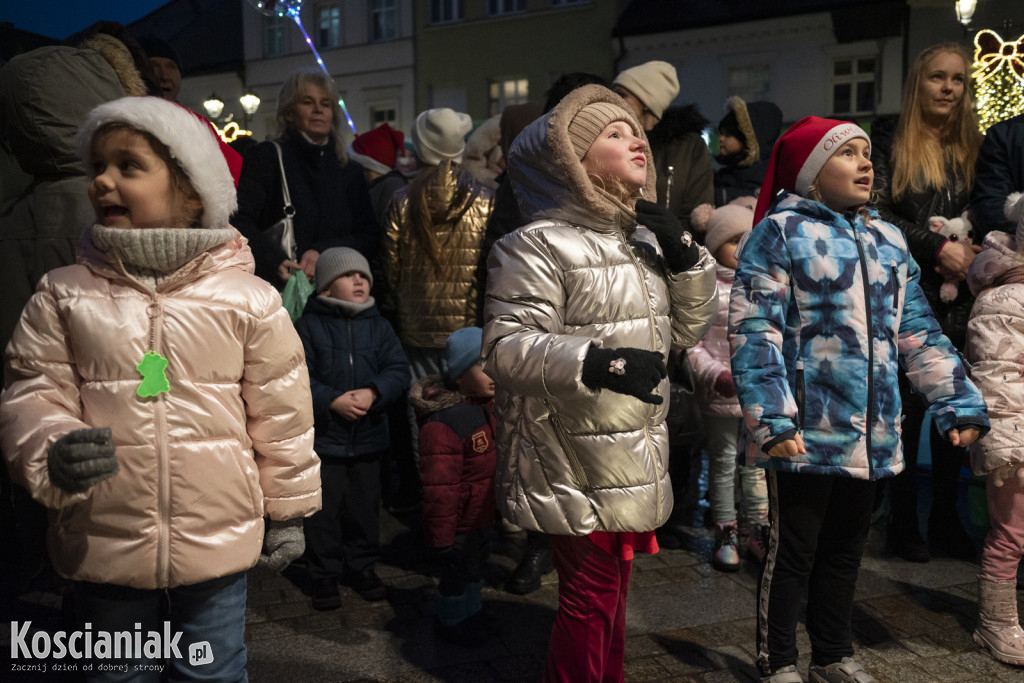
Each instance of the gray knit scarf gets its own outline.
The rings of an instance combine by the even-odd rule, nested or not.
[[[375,300],[373,296],[368,297],[367,301],[362,303],[336,299],[325,294],[317,296],[318,300],[328,305],[335,306],[342,309],[348,317],[352,317],[370,308],[375,305]]]
[[[97,248],[114,256],[120,261],[127,273],[152,290],[176,271],[203,253],[234,238],[236,232],[232,229],[160,228],[138,229],[110,228],[94,224],[91,234],[93,243]]]

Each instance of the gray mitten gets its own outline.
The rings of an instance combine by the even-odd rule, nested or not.
[[[115,457],[115,447],[110,428],[86,428],[72,431],[60,438],[50,447],[47,461],[50,481],[57,487],[69,493],[80,493],[117,474],[119,470],[118,462]]]
[[[256,566],[277,572],[282,570],[304,553],[305,547],[305,542],[302,524],[302,518],[283,521],[271,520],[268,524],[261,555]]]

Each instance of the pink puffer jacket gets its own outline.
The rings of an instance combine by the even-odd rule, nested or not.
[[[716,271],[719,307],[713,325],[701,341],[687,352],[696,381],[703,414],[715,417],[741,417],[742,413],[737,396],[725,397],[715,391],[713,384],[722,371],[730,371],[730,349],[728,337],[729,299],[734,277],[734,270],[717,264]]]
[[[311,514],[320,507],[319,461],[313,450],[313,419],[308,377],[302,347],[275,290],[252,275],[253,259],[244,237],[237,237],[201,255],[174,273],[153,292],[146,289],[84,237],[77,264],[46,274],[25,310],[6,353],[6,385],[0,405],[3,452],[15,481],[27,488],[35,499],[52,509],[49,548],[58,573],[69,578],[150,589],[195,583],[249,569],[259,557],[264,531],[264,513],[277,521]],[[74,429],[111,426],[120,472],[81,494],[68,494],[50,484],[47,465],[48,449],[56,440]],[[145,399],[136,395],[141,377],[135,366],[151,348],[166,357],[170,391]]]
[[[987,404],[992,430],[969,448],[972,469],[975,474],[985,475],[1006,464],[1024,462],[1024,284],[1018,283],[993,287],[993,281],[1005,275],[1010,268],[1024,268],[1024,251],[1019,251],[1014,235],[994,230],[986,236],[982,251],[972,263],[967,280],[972,292],[977,295],[967,327],[967,355],[971,365],[971,378],[981,391]]]

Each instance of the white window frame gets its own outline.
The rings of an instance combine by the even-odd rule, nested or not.
[[[877,77],[879,60],[879,56],[875,54],[869,55],[858,55],[833,58],[832,65],[830,95],[831,114],[836,115],[856,116],[875,113],[878,99],[878,82]],[[850,85],[849,110],[840,110],[836,105],[836,92],[837,86]],[[871,84],[871,99],[870,108],[864,109],[859,109],[859,90],[863,84]],[[850,64],[849,74],[835,75],[838,64],[847,62]],[[871,69],[861,71],[863,61],[871,61]]]
[[[524,77],[513,77],[515,78],[495,79],[490,81],[488,85],[488,116],[493,116],[501,113],[509,105],[526,103],[529,98],[529,80]]]
[[[281,57],[287,55],[289,51],[288,36],[288,26],[292,19],[286,16],[264,16],[263,21],[262,43],[263,51],[263,57],[268,58]]]
[[[398,35],[398,16],[396,0],[369,0],[368,14],[370,23],[369,30],[370,42],[385,42],[397,39]],[[377,28],[390,27],[390,35],[385,35],[383,31],[378,35]],[[386,18],[390,15],[390,21]]]
[[[431,0],[430,11],[430,24],[441,24],[458,22],[463,20],[464,16],[464,0]]]
[[[330,49],[342,47],[342,22],[343,14],[341,5],[337,3],[320,5],[316,6],[316,25],[317,47],[321,49]]]

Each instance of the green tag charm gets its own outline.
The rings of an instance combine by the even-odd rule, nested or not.
[[[156,352],[148,351],[136,367],[143,377],[143,382],[137,387],[137,395],[141,397],[148,397],[155,396],[163,392],[169,392],[170,386],[165,374],[168,360]]]

